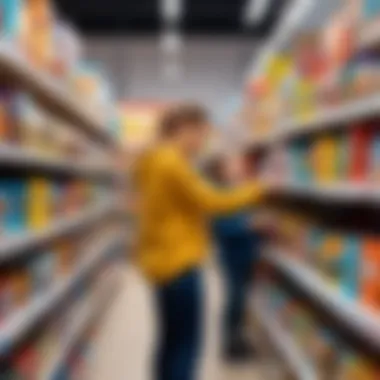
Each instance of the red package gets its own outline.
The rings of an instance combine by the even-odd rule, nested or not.
[[[39,359],[37,350],[31,345],[30,345],[19,353],[19,354],[15,356],[14,360],[14,364],[17,374],[19,374],[22,379],[29,380],[38,380]]]
[[[373,135],[373,129],[369,127],[364,125],[365,126],[357,126],[353,127],[349,134],[348,145],[349,152],[348,157],[348,166],[349,180],[353,182],[361,182],[367,180],[369,176],[370,172],[371,142]]]

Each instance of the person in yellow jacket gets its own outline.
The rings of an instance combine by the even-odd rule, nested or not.
[[[261,201],[264,192],[262,186],[256,182],[248,183],[239,188],[224,190],[215,187],[201,176],[193,165],[194,161],[206,142],[210,129],[206,111],[201,106],[185,104],[174,107],[166,112],[162,120],[159,131],[160,139],[156,146],[144,153],[137,161],[134,172],[135,184],[139,199],[139,211],[137,253],[137,261],[142,271],[154,286],[159,317],[160,341],[156,357],[154,372],[154,380],[195,380],[198,359],[201,347],[203,294],[202,275],[202,266],[209,250],[210,217],[235,211]]]

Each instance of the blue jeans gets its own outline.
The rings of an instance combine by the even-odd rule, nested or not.
[[[156,359],[156,366],[154,376],[154,380],[195,380],[198,361],[201,347],[203,298],[202,275],[200,270],[194,269],[169,283],[159,287],[156,290],[156,297],[159,319],[159,333],[161,334]]]

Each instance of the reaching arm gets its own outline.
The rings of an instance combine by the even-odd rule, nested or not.
[[[168,162],[166,166],[166,178],[169,186],[171,186],[183,196],[198,207],[211,214],[223,214],[238,210],[246,206],[260,202],[264,194],[263,186],[257,182],[253,182],[233,190],[222,189],[218,189],[206,181],[187,163],[185,159],[179,156],[175,155]]]

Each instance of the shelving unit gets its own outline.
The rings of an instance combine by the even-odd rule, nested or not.
[[[114,277],[114,272],[112,276],[108,274],[105,285],[102,286],[101,295],[93,302],[89,305],[85,305],[84,309],[80,311],[79,315],[67,336],[65,337],[65,341],[62,346],[62,348],[57,354],[52,362],[51,366],[47,369],[45,374],[43,375],[42,380],[47,380],[54,379],[60,368],[65,362],[73,349],[83,335],[99,317],[100,319],[119,292],[120,288],[120,278]]]
[[[316,272],[297,261],[286,256],[283,252],[276,251],[265,256],[264,259],[276,268],[283,274],[293,283],[305,292],[310,298],[316,302],[346,326],[353,332],[362,337],[374,347],[377,347],[380,351],[380,319],[374,314],[357,303],[346,298],[335,289],[327,284]]]
[[[116,149],[118,144],[107,131],[104,125],[98,122],[94,116],[92,116],[91,110],[84,107],[83,102],[79,99],[61,84],[56,81],[47,74],[34,69],[22,55],[9,44],[2,42],[0,45],[0,71],[3,76],[28,92],[37,100],[44,109],[68,122],[69,126],[83,133],[94,141],[103,145],[109,148]]]
[[[266,137],[252,141],[251,148],[268,148],[273,145],[311,134],[332,131],[341,128],[353,128],[355,125],[355,121],[359,121],[365,119],[369,119],[380,114],[380,95],[375,95],[369,98],[356,100],[344,105],[334,106],[329,109],[319,111],[318,114],[302,121],[296,121],[292,120],[283,122],[278,125],[273,132],[269,133]]]
[[[42,231],[32,232],[28,232],[21,236],[17,236],[3,240],[0,244],[0,264],[3,264],[7,261],[19,258],[33,248],[40,246],[57,239],[83,227],[89,226],[99,221],[106,216],[114,212],[116,208],[112,200],[107,202],[104,202],[84,212],[79,215],[58,221]]]
[[[278,321],[269,313],[258,299],[254,301],[254,312],[260,324],[267,334],[271,342],[282,357],[297,380],[317,380],[317,376],[312,366],[303,355],[302,351],[288,333],[283,329]]]
[[[74,162],[73,160],[65,159],[38,154],[37,152],[13,146],[0,145],[0,167],[3,168],[32,170],[40,172],[44,172],[74,176],[74,177],[108,179],[113,179],[117,177],[117,173],[112,166],[105,164],[106,165],[93,164],[89,162]]]
[[[332,201],[336,203],[358,202],[364,204],[380,203],[380,190],[374,186],[370,186],[347,183],[319,185],[313,184],[301,185],[303,184],[290,184],[292,183],[279,186],[276,190],[276,194],[301,197],[306,198],[325,201]]]
[[[101,112],[97,112],[74,92],[73,83],[66,83],[63,74],[59,79],[45,71],[32,65],[22,52],[22,47],[2,40],[0,44],[0,83],[9,95],[9,109],[5,108],[10,123],[15,120],[17,136],[12,136],[8,128],[0,146],[0,168],[3,178],[2,199],[4,208],[14,200],[11,196],[14,186],[19,193],[13,196],[21,209],[8,217],[20,218],[20,227],[5,231],[0,240],[0,264],[2,271],[7,270],[4,281],[9,288],[9,305],[1,309],[0,344],[0,360],[1,368],[21,376],[17,360],[22,359],[25,351],[36,351],[40,364],[34,371],[46,370],[41,380],[53,380],[61,369],[73,370],[67,362],[78,344],[91,344],[85,335],[88,330],[97,323],[117,293],[120,283],[115,273],[104,277],[104,273],[119,264],[120,254],[126,247],[126,231],[121,231],[116,203],[121,185],[122,175],[114,163],[114,154],[118,155],[121,148],[109,124],[116,111],[105,101],[101,103]],[[59,312],[68,334],[62,338],[56,331],[56,316]],[[56,348],[56,355],[51,361],[42,354],[47,344]],[[68,325],[64,320],[75,316],[75,323]],[[47,281],[49,275],[50,286],[43,288],[40,281]],[[57,135],[47,130],[56,127],[57,123]],[[51,142],[52,146],[45,150],[43,145]],[[45,334],[54,335],[46,342]],[[71,133],[64,133],[63,128],[71,129]],[[98,278],[106,279],[100,285]],[[21,231],[15,235],[14,230]]]
[[[9,353],[13,347],[23,339],[34,326],[55,309],[58,304],[64,300],[66,296],[70,294],[78,283],[89,275],[102,261],[114,247],[123,243],[123,234],[111,234],[105,238],[101,238],[98,242],[92,242],[88,253],[85,254],[85,258],[72,275],[56,284],[44,294],[34,300],[29,304],[14,315],[11,315],[0,328],[0,357]]]

